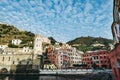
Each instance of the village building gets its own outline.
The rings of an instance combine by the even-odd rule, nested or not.
[[[7,44],[3,45],[1,43],[0,48],[1,50],[2,48],[2,50],[8,47],[8,45]]]
[[[42,55],[42,49],[43,49],[42,47],[43,43],[50,43],[50,39],[49,41],[48,39],[44,37],[44,40],[38,33],[35,37],[34,43],[34,47],[33,49],[28,47],[18,48],[10,48],[6,46],[0,45],[1,50],[0,51],[0,69],[5,68],[9,71],[12,70],[16,70],[18,65],[32,65],[37,67],[38,69],[39,67],[40,62],[39,55]],[[21,41],[20,39],[13,39],[12,42],[14,45],[19,45]]]
[[[0,66],[1,68],[4,67],[8,69],[9,70],[11,70],[11,66],[15,65],[14,66],[14,70],[16,70],[17,66],[16,68],[15,66],[20,64],[20,61],[25,60],[32,59],[33,50],[29,48],[7,48],[3,49],[1,54],[0,55]]]
[[[89,51],[84,54],[83,55],[83,62],[82,60],[83,64],[86,64],[88,68],[92,68],[95,63],[96,65],[96,67],[101,68],[111,68],[111,66],[109,56],[109,52],[108,52],[105,50],[99,50],[95,51]]]
[[[13,39],[12,42],[12,44],[17,45],[19,45],[22,41],[23,40],[17,39]]]
[[[50,61],[54,63],[57,67],[58,68],[66,68],[73,67],[73,64],[81,64],[82,62],[82,55],[81,55],[83,52],[78,51],[74,48],[70,46],[67,44],[65,44],[61,46],[60,46],[57,44],[59,43],[55,44],[55,46],[49,46],[48,49],[48,57]]]

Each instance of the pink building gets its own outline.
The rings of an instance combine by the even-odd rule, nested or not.
[[[61,46],[60,47],[59,43],[58,43],[53,46],[49,46],[48,49],[48,59],[52,62],[59,68],[64,68],[73,67],[74,64],[82,64],[82,56],[83,52],[81,51],[77,51],[76,48],[74,48],[66,44],[64,44]]]
[[[48,49],[48,59],[58,67],[56,68],[65,68],[70,66],[70,58],[68,54],[62,50],[54,50],[54,48],[50,47]]]
[[[120,43],[116,48],[111,51],[109,55],[111,64],[112,64],[111,67],[112,65],[112,70],[114,78],[114,80],[120,80]]]

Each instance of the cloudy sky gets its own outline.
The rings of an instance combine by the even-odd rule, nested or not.
[[[112,39],[111,27],[112,21],[112,14],[113,0],[0,0],[0,22],[9,24],[13,25],[22,30],[25,30],[30,31],[36,34],[38,33],[45,36],[50,36],[54,37],[57,41],[64,42],[74,39],[77,37],[85,36],[102,37]]]

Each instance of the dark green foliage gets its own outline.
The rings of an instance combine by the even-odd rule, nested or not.
[[[95,63],[92,64],[93,69],[97,69],[98,67],[99,66]]]
[[[28,46],[29,47],[33,47],[34,35],[35,37],[34,33],[33,33],[29,31],[21,31],[15,27],[11,25],[4,24],[0,24],[0,44],[7,44],[8,42],[9,46],[10,47],[14,47],[12,48],[21,47]],[[21,44],[16,46],[16,45],[11,44],[12,39],[21,39],[22,40]],[[7,43],[6,41],[7,39]]]
[[[18,46],[13,44],[9,44],[8,47],[14,48],[18,48]]]
[[[9,34],[13,32],[20,31],[18,29],[13,26],[5,24],[0,24],[0,33],[3,34]]]
[[[35,35],[33,33],[25,31],[24,33],[28,36],[34,37]]]
[[[57,41],[52,37],[48,37],[50,40],[52,45],[54,45]]]
[[[25,40],[24,38],[21,43],[22,44],[26,44],[27,42],[26,38]]]
[[[67,43],[77,48],[77,49],[85,52],[86,51],[95,50],[104,49],[108,50],[110,42],[112,45],[113,41],[112,40],[104,38],[99,37],[97,38],[92,37],[88,36],[89,37],[80,37],[75,39],[68,42]],[[105,47],[99,46],[95,47],[91,45],[94,44],[101,44],[105,45]],[[79,44],[76,46],[74,45]]]
[[[61,46],[64,44],[60,43],[58,44]]]
[[[87,67],[87,64],[73,64],[74,67]]]

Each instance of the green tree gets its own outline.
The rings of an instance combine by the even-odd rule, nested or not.
[[[10,43],[8,46],[9,47],[14,48],[18,48],[18,46]]]
[[[94,64],[92,65],[93,69],[97,69],[98,65],[97,67],[96,63],[92,63]]]

